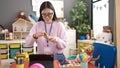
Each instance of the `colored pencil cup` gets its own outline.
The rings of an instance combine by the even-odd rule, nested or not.
[[[81,62],[80,65],[81,67],[79,68],[88,68],[88,62]]]
[[[16,68],[24,68],[24,64],[16,64]]]

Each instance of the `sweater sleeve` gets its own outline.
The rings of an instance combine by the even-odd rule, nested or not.
[[[33,46],[34,42],[35,41],[37,40],[33,38],[33,33],[34,35],[37,31],[37,24],[33,25],[33,26],[30,31],[28,35],[25,40],[26,41],[26,45]]]
[[[66,30],[63,24],[63,23],[58,24],[60,25],[59,29],[58,30],[58,35],[57,39],[58,39],[57,45],[58,49],[62,49],[66,48]]]

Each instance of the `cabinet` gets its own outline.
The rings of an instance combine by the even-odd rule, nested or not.
[[[83,47],[90,45],[93,45],[91,44],[95,41],[93,40],[77,40],[77,47],[79,51],[80,52],[81,52]]]
[[[6,59],[13,58],[16,54],[16,52],[28,52],[28,54],[32,54],[35,53],[35,49],[36,50],[34,46],[29,46],[25,45],[25,40],[10,40],[8,41],[4,40],[0,40],[0,45],[1,57],[2,59]]]
[[[76,30],[66,30],[67,38],[67,44],[65,49],[64,52],[63,52],[66,58],[71,55],[71,51],[69,50],[74,49],[76,49]]]

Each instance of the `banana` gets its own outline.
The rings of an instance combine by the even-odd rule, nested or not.
[[[46,33],[44,33],[44,36],[47,40],[49,37],[50,36]]]

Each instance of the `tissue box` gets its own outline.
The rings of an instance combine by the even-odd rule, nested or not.
[[[98,34],[96,38],[96,42],[98,42],[110,44],[112,43],[112,33],[110,33],[102,32]]]

